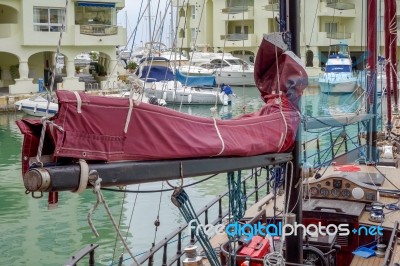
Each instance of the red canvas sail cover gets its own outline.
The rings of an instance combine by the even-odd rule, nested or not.
[[[142,103],[133,102],[131,109],[129,99],[98,96],[90,96],[84,93],[79,93],[68,91],[56,91],[59,102],[59,111],[51,120],[57,127],[48,128],[48,132],[44,146],[44,154],[54,154],[54,159],[67,158],[82,158],[88,160],[117,161],[124,160],[153,160],[223,156],[250,156],[259,154],[289,151],[293,146],[300,119],[296,106],[291,102],[292,95],[270,95],[264,98],[266,104],[260,111],[232,120],[223,120],[194,116],[182,113],[163,107]],[[36,155],[41,126],[40,120],[22,120],[17,122],[25,137],[22,157],[28,158]],[[293,57],[281,52],[282,60],[280,68],[294,69],[295,64],[298,68],[297,72],[298,78],[304,78],[304,70]],[[282,87],[290,83],[282,80]],[[294,85],[288,87],[294,89]],[[23,168],[28,169],[26,164]]]

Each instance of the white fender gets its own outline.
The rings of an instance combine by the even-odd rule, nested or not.
[[[188,103],[191,103],[192,101],[192,96],[191,92],[188,96]]]
[[[37,103],[34,108],[34,113],[36,113],[37,109]]]
[[[163,93],[162,99],[166,100],[167,96],[167,92],[165,90]]]

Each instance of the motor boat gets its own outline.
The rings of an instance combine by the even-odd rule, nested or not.
[[[47,111],[48,116],[52,116],[56,114],[58,110],[58,104],[50,101],[49,105],[48,103],[48,99],[47,99],[41,95],[38,95],[33,97],[26,99],[21,100],[16,102],[15,105],[18,110],[21,110],[29,115],[33,116],[42,117],[46,116],[46,111],[48,107],[48,113]]]
[[[206,55],[200,56],[196,53],[198,55],[193,55],[192,61],[194,65],[199,66],[203,68],[215,71],[215,75],[217,84],[221,84],[223,83],[228,84],[232,86],[239,86],[246,85],[255,86],[254,75],[254,68],[252,64],[245,62],[242,58],[235,57],[230,54],[214,53],[206,53]],[[206,58],[208,54],[210,57]]]
[[[325,72],[319,76],[319,85],[322,93],[353,93],[357,89],[358,85],[357,77],[353,74],[352,67],[352,62],[349,51],[348,45],[344,44],[338,44],[334,45],[331,45],[327,62],[326,61]]]

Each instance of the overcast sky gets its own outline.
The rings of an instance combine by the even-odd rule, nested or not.
[[[136,26],[139,15],[141,2],[143,1],[142,13],[147,4],[148,0],[126,0],[125,3],[125,8],[118,12],[118,25],[125,27],[127,23],[127,37],[128,40]],[[139,24],[137,33],[135,39],[135,44],[145,43],[150,41],[149,35],[148,16],[147,10],[142,20]],[[152,30],[153,31],[154,24],[157,7],[159,1],[160,1],[159,13],[164,16],[165,9],[167,0],[152,0],[151,1]],[[166,44],[169,48],[170,18],[170,12],[169,10],[165,20],[162,37],[162,42]],[[158,23],[159,25],[160,18],[157,18]]]

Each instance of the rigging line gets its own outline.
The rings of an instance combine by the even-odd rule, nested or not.
[[[335,158],[341,147],[345,141],[345,139],[343,139],[341,143],[340,143],[338,148],[336,150],[332,158],[332,162],[334,158]],[[324,175],[328,168],[329,167],[326,167],[321,175],[322,176]],[[346,132],[346,136],[347,138],[347,134]],[[320,167],[319,171],[321,169]]]
[[[117,192],[136,193],[140,194],[141,193],[157,193],[169,191],[173,191],[174,189],[175,188],[171,188],[160,190],[127,190],[127,189],[123,191],[123,190],[108,188],[100,188],[103,190]],[[200,183],[204,182],[218,175],[219,174],[214,174],[210,176],[198,181],[185,185],[181,186],[184,188],[199,184]]]
[[[386,177],[386,175],[382,173],[379,169],[379,167],[378,169],[376,163],[375,166],[374,166],[377,171],[383,176],[384,176],[385,179],[398,190],[400,190],[400,188],[399,188],[391,181],[390,180],[390,179]]]
[[[197,41],[199,32],[198,27],[196,31],[193,47],[195,47],[194,48],[192,52],[192,55],[189,63],[188,74],[186,77],[184,87],[183,93],[185,93],[186,87],[187,89],[187,84],[189,76],[190,69],[192,62],[193,56],[194,54]],[[202,8],[201,11],[199,21],[199,26],[202,20],[203,15],[204,11],[205,4],[205,0],[203,0]],[[180,112],[183,104],[183,97],[181,97],[181,101],[180,103],[179,110]],[[216,102],[218,98],[216,96]],[[192,7],[193,9],[193,6]]]
[[[96,236],[97,238],[98,234],[96,228],[94,227],[92,222],[91,217],[93,213],[100,203],[102,203],[113,225],[113,226],[129,254],[137,265],[140,265],[133,255],[131,251],[128,247],[126,242],[122,236],[121,232],[117,226],[110,210],[108,205],[105,200],[101,191],[101,183],[102,179],[97,175],[97,179],[94,181],[90,181],[91,185],[93,186],[93,190],[96,195],[97,200],[94,206],[89,210],[88,217],[88,222],[93,232]]]
[[[161,185],[162,185],[161,187],[161,191],[159,199],[157,215],[156,221],[154,223],[155,227],[153,243],[153,247],[155,244],[156,238],[158,230],[158,226],[160,225],[159,218],[159,217],[161,206],[162,193],[163,193],[162,191],[164,187],[164,180]]]
[[[53,67],[53,72],[51,80],[50,89],[50,96],[47,97],[47,104],[45,116],[42,119],[42,127],[41,134],[39,142],[37,154],[36,158],[37,162],[41,162],[41,158],[46,130],[46,125],[48,117],[48,113],[50,104],[51,92],[52,94],[55,80],[55,73],[57,69]],[[67,0],[66,0],[65,4],[64,11],[62,18],[61,30],[60,31],[58,43],[56,50],[56,60],[58,60],[58,56],[60,55],[61,44],[63,33],[65,29],[65,25],[66,15],[67,10],[69,1]]]
[[[317,13],[319,6],[320,1],[318,1],[316,7],[315,16],[314,14],[314,19],[311,31],[310,38],[308,45],[309,46],[310,46],[313,33],[316,20],[317,14]],[[305,2],[304,5],[305,7]]]
[[[133,215],[135,208],[138,196],[138,194],[136,194],[132,210],[128,226],[125,237],[125,241],[127,241],[129,230],[130,232],[131,222],[132,224]],[[116,247],[118,236],[117,234],[116,237],[114,249],[112,260],[112,265],[114,264],[114,260],[115,256]],[[120,224],[122,219],[121,218],[123,209],[123,205],[121,207],[120,221],[118,227],[119,228],[120,228]],[[123,202],[124,205],[124,203],[126,196],[126,186],[125,188]],[[123,247],[122,251],[122,255],[125,251],[125,247]],[[140,189],[140,185],[142,184],[138,184],[138,189]]]
[[[123,209],[125,202],[126,197],[126,193],[124,193],[123,196],[122,203],[121,205],[119,218],[118,225],[118,229],[120,229],[122,218]],[[114,262],[115,254],[116,253],[117,245],[118,235],[116,234],[114,247],[112,259],[112,262]],[[125,188],[126,190],[126,187]]]
[[[133,30],[135,31],[132,31],[133,38],[131,47],[130,51],[129,58],[131,58],[132,54],[135,41],[138,27],[141,19],[141,16],[138,16],[135,29]],[[139,11],[139,14],[141,14],[144,0],[142,0],[141,3]]]

